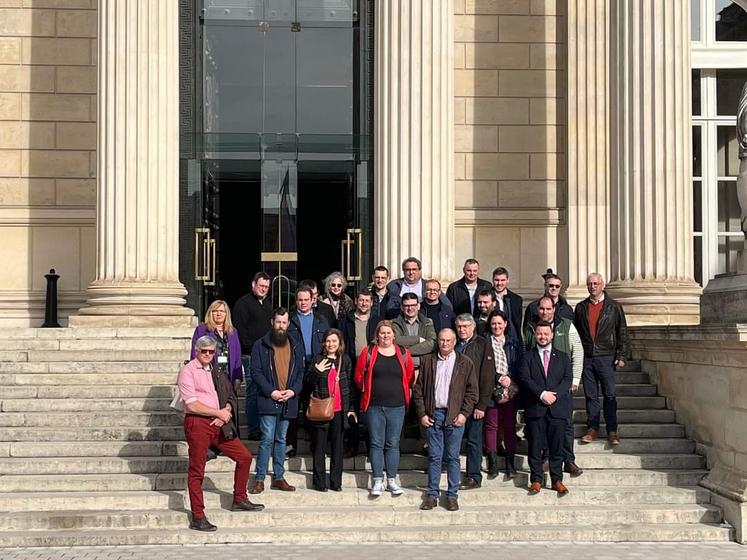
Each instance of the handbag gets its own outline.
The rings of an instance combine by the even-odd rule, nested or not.
[[[334,409],[334,397],[335,395],[334,390],[330,397],[324,398],[317,397],[312,394],[310,397],[308,406],[306,412],[306,418],[313,422],[327,422],[332,420],[335,414]]]
[[[497,378],[493,389],[492,396],[497,404],[504,404],[515,398],[519,392],[519,387],[511,377],[511,384],[507,387],[502,386]]]

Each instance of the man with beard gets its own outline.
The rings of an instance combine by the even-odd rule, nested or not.
[[[286,448],[286,436],[290,420],[296,418],[298,413],[298,396],[303,386],[304,364],[304,344],[288,335],[289,318],[287,309],[281,307],[274,310],[271,322],[271,331],[256,342],[253,348],[251,361],[252,375],[258,389],[258,408],[260,424],[261,439],[257,455],[255,482],[250,494],[258,494],[264,491],[264,482],[267,472],[270,454],[273,459],[273,472],[271,488],[283,491],[294,491],[295,487],[291,486],[284,478],[284,464]]]
[[[492,289],[479,291],[476,296],[476,306],[475,319],[477,324],[476,328],[478,336],[485,336],[489,335],[490,330],[489,328],[488,319],[491,313],[495,309],[496,301],[496,296],[494,290]]]

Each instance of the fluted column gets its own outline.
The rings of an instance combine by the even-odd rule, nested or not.
[[[609,17],[608,0],[568,0],[568,253],[569,257],[567,298],[575,301],[588,296],[584,280],[590,272],[598,272],[606,276],[609,269]]]
[[[617,0],[612,2],[611,143],[611,263],[609,283],[610,292],[624,304],[633,324],[680,324],[697,323],[699,287],[693,280],[691,156],[691,88],[689,30],[689,6],[680,0]]]
[[[411,255],[422,259],[424,276],[442,279],[454,279],[453,92],[453,4],[451,0],[382,0],[376,3],[375,102],[376,125],[375,130],[376,165],[375,214],[375,262],[385,264],[396,275],[404,258]]]
[[[97,246],[96,279],[89,287],[87,305],[71,321],[71,325],[144,326],[189,324],[193,312],[184,306],[186,291],[178,277],[178,209],[179,107],[178,0],[99,0],[98,65],[98,149]]]

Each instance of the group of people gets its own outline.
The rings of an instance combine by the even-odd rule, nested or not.
[[[587,430],[580,442],[589,444],[599,436],[601,395],[608,444],[618,445],[614,370],[623,366],[628,344],[625,317],[622,307],[607,294],[602,276],[594,272],[587,277],[588,297],[572,308],[561,295],[562,279],[549,269],[544,275],[544,296],[525,307],[521,297],[509,289],[509,271],[501,266],[492,271],[492,282],[480,278],[480,264],[473,258],[464,262],[463,277],[443,289],[437,280],[423,280],[421,261],[411,256],[402,263],[402,277],[392,280],[386,267],[375,267],[371,285],[350,298],[345,277],[337,271],[325,278],[322,295],[313,279],[298,283],[293,310],[271,307],[269,275],[259,271],[252,280],[251,291],[236,302],[232,311],[223,300],[214,301],[194,333],[192,359],[180,371],[178,383],[185,409],[184,429],[189,447],[188,485],[192,510],[191,529],[216,530],[205,517],[201,490],[206,462],[220,452],[235,460],[234,510],[258,511],[264,506],[248,501],[247,487],[252,455],[239,440],[237,392],[245,381],[248,439],[259,440],[254,482],[248,494],[262,494],[272,456],[271,489],[289,492],[296,490],[285,478],[284,460],[296,452],[299,421],[311,396],[331,407],[327,420],[306,419],[313,458],[313,488],[319,491],[341,491],[343,458],[357,454],[364,424],[372,475],[370,496],[404,493],[397,479],[401,435],[408,416],[420,426],[421,440],[428,457],[428,485],[420,508],[427,511],[437,506],[442,468],[447,474],[444,508],[458,511],[458,491],[479,488],[482,483],[482,457],[487,456],[487,476],[499,476],[501,454],[507,479],[516,476],[517,412],[523,409],[530,471],[530,494],[540,493],[547,463],[553,490],[562,496],[568,493],[562,473],[578,476],[583,472],[574,459],[573,395],[582,384],[586,400]],[[467,458],[465,477],[461,478],[459,452],[464,439]],[[326,444],[330,445],[330,470],[325,472]]]

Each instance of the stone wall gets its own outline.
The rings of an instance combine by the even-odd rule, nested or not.
[[[0,0],[0,240],[0,259],[3,269],[0,279],[0,325],[38,326],[43,321],[45,284],[44,274],[54,267],[61,276],[59,283],[61,314],[64,318],[81,305],[86,287],[94,276],[95,241],[96,165],[96,0]]]
[[[489,269],[499,264],[508,267],[512,274],[511,288],[523,293],[539,293],[542,285],[540,274],[550,265],[567,278],[567,244],[564,225],[565,220],[566,50],[566,0],[455,0],[455,137],[456,263],[459,268],[466,257],[475,256],[484,264],[483,276],[489,276]]]
[[[747,540],[747,325],[706,325],[708,326],[659,328],[653,327],[631,329],[633,357],[642,361],[642,369],[650,374],[661,395],[667,397],[670,406],[676,411],[677,421],[685,425],[689,436],[697,442],[701,452],[707,456],[710,472],[702,483],[716,493],[718,503],[724,508],[726,517],[737,529],[739,542]]]

